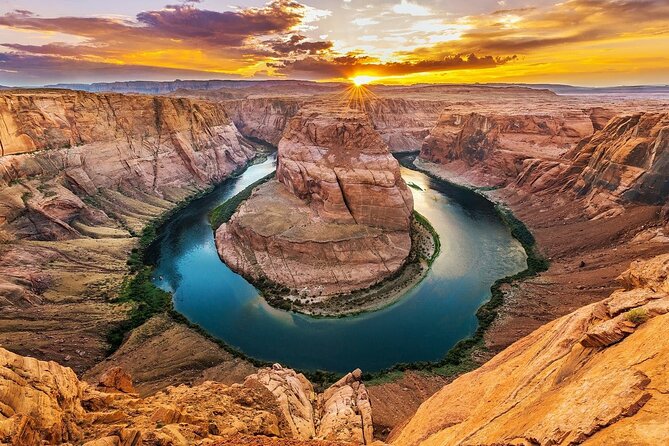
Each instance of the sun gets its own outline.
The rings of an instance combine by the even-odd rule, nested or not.
[[[377,79],[376,77],[363,75],[359,75],[359,76],[352,77],[350,80],[354,83],[355,86],[359,87],[370,83]]]

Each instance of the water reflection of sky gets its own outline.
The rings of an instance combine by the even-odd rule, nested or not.
[[[368,371],[378,370],[399,362],[438,359],[459,340],[469,336],[477,327],[476,310],[490,296],[489,287],[496,279],[523,269],[525,261],[524,251],[498,219],[491,204],[475,194],[434,181],[421,173],[405,169],[401,171],[406,181],[418,185],[423,191],[411,188],[417,210],[427,217],[441,236],[442,251],[425,280],[394,305],[372,313],[340,319],[313,318],[276,309],[269,306],[245,280],[228,269],[218,258],[207,216],[211,209],[274,169],[274,158],[251,167],[239,178],[229,180],[207,196],[194,202],[176,215],[164,228],[155,255],[157,259],[156,282],[163,288],[174,292],[175,307],[192,321],[200,325],[213,335],[254,357],[304,369],[326,369],[343,372],[358,367]]]

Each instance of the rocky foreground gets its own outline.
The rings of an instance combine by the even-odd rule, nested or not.
[[[304,108],[290,120],[279,144],[276,179],[258,187],[230,219],[215,232],[219,255],[233,269],[259,282],[266,281],[284,286],[302,295],[320,298],[367,288],[394,274],[404,265],[411,248],[410,226],[413,207],[412,195],[400,174],[398,162],[394,159],[364,113],[336,104],[323,104]]]
[[[597,444],[604,445],[660,445],[669,441],[666,414],[669,409],[669,342],[664,332],[669,320],[669,254],[644,262],[636,262],[620,278],[622,287],[605,300],[582,308],[542,327],[509,347],[477,370],[459,378],[431,397],[405,425],[390,437],[389,442],[395,445],[536,445]]]
[[[669,319],[669,254],[643,262],[636,262],[619,278],[622,286],[607,299],[580,309],[544,326],[509,347],[476,371],[463,375],[431,397],[405,424],[390,435],[389,445],[514,445],[621,444],[650,445],[667,443],[666,414],[669,409],[669,342],[664,334]],[[111,368],[93,385],[78,380],[73,371],[54,362],[42,362],[0,349],[0,444],[24,445],[73,443],[94,446],[110,445],[243,444],[267,445],[278,444],[327,445],[372,443],[372,407],[359,370],[347,375],[320,395],[303,376],[278,365],[262,369],[232,387],[211,381],[193,386],[179,385],[142,399],[137,395],[129,376],[121,368]]]
[[[370,401],[359,370],[350,373],[319,395],[304,376],[279,365],[259,370],[245,379],[243,383],[230,386],[210,381],[197,386],[171,387],[150,397],[140,398],[128,374],[118,367],[107,370],[94,386],[79,380],[72,370],[55,363],[22,357],[0,348],[0,443],[15,446],[33,446],[37,444],[83,444],[87,446],[132,445],[175,445],[208,444],[224,440],[243,445],[245,436],[259,436],[271,444],[267,437],[297,440],[326,440],[309,442],[314,445],[367,444],[372,443],[373,433]]]

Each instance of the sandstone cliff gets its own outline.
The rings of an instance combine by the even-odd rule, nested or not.
[[[274,146],[278,145],[287,123],[298,111],[305,102],[306,98],[298,97],[254,97],[231,101],[224,101],[223,106],[241,133],[246,136],[264,141]]]
[[[104,335],[124,317],[125,309],[110,304],[127,270],[126,260],[137,239],[130,237],[139,233],[147,222],[174,207],[177,202],[223,179],[247,163],[255,155],[255,148],[241,136],[220,105],[198,100],[113,94],[97,94],[59,90],[19,90],[0,94],[0,145],[3,155],[0,160],[0,343],[20,353],[59,360],[81,372],[101,360],[107,348]]]
[[[664,333],[669,317],[669,254],[644,262],[635,262],[620,279],[623,287],[604,301],[584,307],[541,328],[514,344],[477,370],[462,376],[441,390],[422,405],[414,417],[389,440],[394,445],[503,445],[632,444],[663,444],[669,441],[665,415],[669,407],[669,375],[666,368],[669,363],[669,343]]]
[[[557,159],[583,138],[591,135],[593,131],[593,122],[588,114],[577,110],[543,115],[537,114],[470,113],[464,115],[446,110],[441,116],[422,146],[420,157],[425,160],[443,164],[454,163],[453,168],[464,173],[470,170],[478,170],[478,177],[484,177],[483,181],[493,184],[505,184],[514,179],[520,174],[527,159]]]
[[[70,237],[78,231],[70,224],[78,218],[87,225],[98,225],[107,217],[82,201],[82,197],[118,193],[147,202],[142,193],[170,201],[183,197],[183,189],[196,189],[221,180],[248,161],[253,154],[252,148],[242,140],[234,125],[221,108],[211,103],[157,97],[89,94],[80,92],[39,91],[35,92],[6,93],[0,96],[0,138],[3,155],[26,154],[0,157],[0,182],[3,186],[4,207],[0,210],[0,226],[9,225],[18,236],[30,236],[41,239]]]
[[[629,116],[623,116],[612,119],[605,128],[594,134],[592,138],[574,151],[573,156],[574,169],[582,168],[573,187],[578,195],[585,196],[593,208],[606,208],[610,201],[656,205],[665,205],[669,196],[669,113],[642,113]]]
[[[257,188],[249,200],[242,204],[227,224],[222,225],[217,231],[216,237],[219,255],[232,268],[258,280],[265,278],[311,296],[326,296],[368,287],[397,271],[403,265],[412,245],[409,230],[413,206],[412,195],[401,177],[398,164],[373,128],[364,113],[328,104],[320,108],[306,107],[290,121],[279,144],[277,178]]]
[[[147,398],[140,398],[136,393],[129,376],[120,368],[111,369],[94,385],[79,381],[73,371],[54,362],[44,362],[16,355],[0,348],[0,443],[16,446],[32,446],[45,440],[48,444],[125,445],[149,444],[154,445],[210,444],[217,441],[241,442],[239,435],[258,436],[255,444],[272,443],[271,438],[302,440],[320,439],[333,441],[312,444],[369,444],[372,438],[371,411],[366,390],[360,379],[360,370],[349,374],[322,394],[317,394],[303,375],[276,365],[248,377],[244,383],[227,386],[210,380],[193,387],[184,385],[172,387]]]

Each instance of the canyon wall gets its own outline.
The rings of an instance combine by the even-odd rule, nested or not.
[[[261,97],[259,98],[246,98],[241,100],[227,101],[222,102],[226,111],[241,133],[246,136],[264,141],[274,146],[278,145],[287,123],[305,103],[304,98],[278,97]]]
[[[184,196],[184,191],[201,189],[224,178],[247,162],[254,154],[253,148],[241,138],[234,125],[222,109],[214,104],[183,99],[141,96],[97,95],[79,92],[41,91],[24,93],[8,93],[0,96],[0,142],[4,155],[0,160],[0,184],[4,185],[2,195],[6,198],[0,211],[0,228],[19,237],[54,239],[75,236],[78,232],[71,224],[78,220],[87,225],[98,225],[109,217],[81,200],[88,196],[120,194],[143,201],[146,194],[168,201],[176,201]],[[125,221],[128,226],[137,228],[133,221]]]
[[[605,300],[589,305],[544,326],[515,343],[477,370],[460,377],[426,401],[404,427],[391,435],[389,443],[399,446],[520,444],[648,444],[665,444],[668,439],[665,414],[669,408],[669,383],[667,369],[669,361],[669,343],[663,329],[669,321],[669,255],[665,254],[645,262],[635,262],[620,278],[622,287]]]
[[[105,338],[107,332],[125,318],[127,308],[110,303],[117,295],[119,286],[128,270],[126,260],[138,241],[131,236],[139,234],[147,223],[175,206],[179,201],[222,180],[247,163],[255,154],[256,148],[241,136],[220,105],[200,100],[113,94],[96,94],[59,90],[16,90],[0,94],[0,144],[4,155],[0,159],[0,343],[18,352],[44,358],[57,359],[81,372],[103,359],[108,348]]]
[[[588,113],[577,110],[566,113],[558,112],[551,114],[513,114],[474,112],[468,114],[454,113],[447,110],[442,113],[437,123],[423,143],[420,155],[421,159],[436,163],[449,165],[456,171],[492,185],[506,184],[516,178],[521,172],[528,159],[557,160],[583,138],[592,135],[595,125],[602,125],[593,120]]]
[[[669,113],[641,113],[628,116],[622,116],[612,119],[605,128],[594,134],[592,138],[573,151],[573,165],[576,170],[582,168],[573,187],[577,195],[586,197],[591,207],[600,208],[611,206],[610,202],[623,203],[638,203],[652,205],[665,205],[669,196]]]
[[[305,106],[288,124],[279,145],[276,178],[257,188],[248,200],[243,203],[229,221],[217,230],[216,238],[219,255],[231,268],[257,280],[268,279],[303,294],[320,297],[369,287],[397,271],[404,263],[412,246],[409,231],[413,206],[412,195],[401,177],[398,164],[364,113],[335,104],[325,103],[318,106]]]

